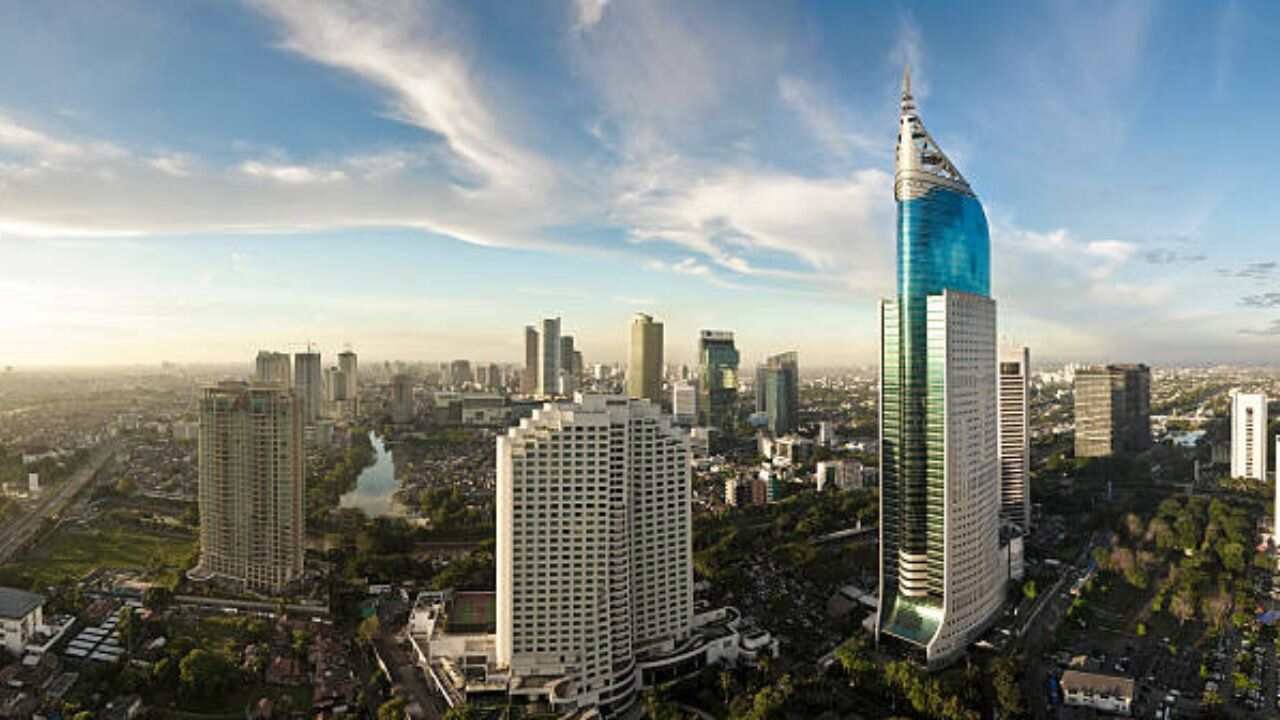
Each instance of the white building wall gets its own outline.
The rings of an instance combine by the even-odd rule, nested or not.
[[[945,473],[946,503],[944,515],[945,558],[943,622],[927,649],[929,660],[949,657],[971,643],[1001,608],[1007,575],[999,565],[999,504],[998,429],[995,302],[989,298],[949,290],[928,300],[928,328],[930,352],[943,351]]]
[[[1261,481],[1266,479],[1267,411],[1267,397],[1262,394],[1233,392],[1232,397],[1231,472],[1232,477],[1248,478]]]
[[[1029,395],[1029,350],[1025,346],[1000,349],[999,386],[999,458],[1001,482],[1001,519],[1016,524],[1026,532],[1030,529],[1030,501],[1029,482],[1030,460]]]

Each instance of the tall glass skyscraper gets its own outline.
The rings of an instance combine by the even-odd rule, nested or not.
[[[1002,602],[1008,567],[999,563],[999,493],[995,302],[989,297],[990,244],[984,210],[965,179],[929,135],[916,111],[908,74],[904,76],[894,190],[897,203],[897,299],[881,301],[881,574],[878,631],[920,648],[932,667],[958,656],[993,620]]]
[[[738,378],[740,356],[734,344],[734,334],[730,331],[702,330],[699,339],[699,412],[702,416],[702,423],[731,434],[735,431],[737,420]]]

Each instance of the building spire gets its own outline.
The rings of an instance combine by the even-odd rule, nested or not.
[[[910,70],[909,63],[904,63],[904,69],[902,90],[902,94],[904,98],[910,97],[911,94],[910,89]]]

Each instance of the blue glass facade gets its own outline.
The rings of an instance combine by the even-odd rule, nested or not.
[[[983,208],[976,198],[944,187],[936,187],[923,197],[904,200],[898,204],[897,249],[898,256],[897,287],[899,297],[921,297],[948,289],[986,296],[990,294],[990,244],[987,224]]]

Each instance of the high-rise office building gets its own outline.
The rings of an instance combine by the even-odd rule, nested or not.
[[[413,380],[408,374],[398,374],[392,377],[391,390],[391,413],[392,421],[397,424],[408,424],[412,422],[415,414],[415,406],[413,390]]]
[[[672,412],[675,423],[682,426],[692,426],[698,421],[697,402],[698,394],[696,384],[687,382],[678,382],[672,386]]]
[[[561,335],[560,340],[560,373],[575,376],[579,374],[575,367],[575,343],[573,335]]]
[[[540,678],[539,682],[557,683],[553,698],[558,712],[595,708],[612,717],[636,702],[639,682],[638,655],[646,649],[677,646],[690,637],[693,609],[689,450],[687,438],[650,402],[617,396],[579,395],[574,401],[548,404],[497,440],[497,663],[510,669],[515,687],[518,678]]]
[[[538,388],[539,333],[536,327],[528,324],[525,328],[524,338],[525,364],[521,375],[520,392],[527,394],[535,394]]]
[[[999,489],[995,303],[989,296],[990,244],[984,210],[967,182],[929,135],[916,110],[906,74],[902,96],[894,190],[897,207],[897,299],[881,301],[881,570],[878,633],[900,639],[923,654],[931,667],[954,659],[996,618],[1005,595],[1006,575],[999,561]]]
[[[314,425],[323,413],[323,402],[325,397],[323,368],[320,352],[295,353],[294,379],[299,402],[302,421],[305,426]]]
[[[337,366],[332,366],[326,372],[326,380],[327,400],[332,403],[339,404],[345,402],[347,398],[347,384],[346,377],[342,370]]]
[[[255,380],[262,383],[276,383],[288,388],[292,383],[292,376],[290,366],[290,358],[288,354],[284,353],[261,350],[256,357],[255,370]]]
[[[253,384],[229,381],[203,389],[199,405],[198,458],[198,497],[200,548],[199,566],[190,574],[195,579],[228,579],[256,592],[281,593],[303,573],[304,541],[302,431],[298,401],[293,391],[276,384]]]
[[[450,383],[455,386],[460,386],[474,381],[471,363],[467,360],[455,360],[450,365]]]
[[[1267,397],[1263,394],[1232,392],[1231,397],[1232,404],[1231,437],[1231,477],[1236,478],[1246,478],[1261,481],[1266,480],[1266,454],[1268,430]]]
[[[537,377],[537,394],[546,397],[552,397],[557,395],[559,391],[559,378],[561,367],[561,348],[560,333],[561,323],[560,318],[548,318],[541,321],[538,334]]]
[[[661,406],[663,355],[663,323],[654,321],[651,315],[638,313],[633,316],[630,331],[629,360],[626,380],[627,392],[630,397],[647,399],[656,406]]]
[[[1106,457],[1121,453],[1141,452],[1151,447],[1150,414],[1150,371],[1146,365],[1122,365],[1093,366],[1077,369],[1074,380],[1075,457]]]
[[[737,424],[738,378],[740,356],[734,344],[734,337],[732,331],[702,330],[699,339],[699,410],[702,424],[711,426],[732,434]]]
[[[1000,349],[999,368],[999,424],[1001,499],[1001,521],[1018,525],[1024,532],[1029,531],[1031,509],[1029,476],[1030,468],[1029,393],[1029,349],[1025,347],[1006,347]]]
[[[346,384],[345,399],[350,415],[355,416],[359,414],[359,395],[358,362],[357,353],[348,350],[338,354],[339,367],[343,374]]]
[[[799,426],[799,389],[798,354],[793,351],[769,357],[757,370],[756,383],[757,411],[765,413],[769,430],[777,436],[794,432]]]

